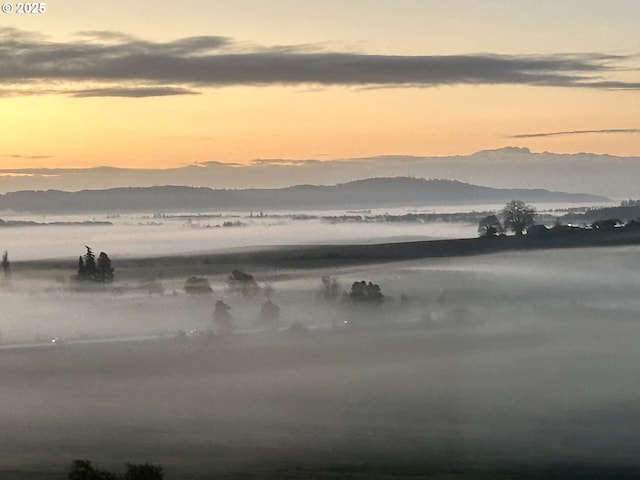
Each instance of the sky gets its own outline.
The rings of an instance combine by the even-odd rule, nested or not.
[[[513,146],[560,153],[588,152],[629,156],[640,156],[640,37],[637,33],[640,3],[634,0],[592,1],[536,1],[324,0],[316,3],[293,0],[192,0],[188,2],[56,0],[44,3],[45,13],[20,14],[0,12],[0,168],[81,168],[101,165],[138,168],[167,168],[212,161],[247,164],[257,159],[338,159],[384,155],[463,156],[481,150]]]

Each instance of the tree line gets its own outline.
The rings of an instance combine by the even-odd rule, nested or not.
[[[495,214],[484,217],[479,221],[478,228],[478,233],[480,237],[490,237],[503,235],[508,231],[513,231],[517,237],[526,232],[530,234],[541,234],[549,230],[543,225],[534,225],[536,212],[535,207],[526,204],[519,200],[512,200],[505,205],[501,212],[502,220]],[[636,229],[640,228],[640,220],[631,220],[624,222],[618,218],[608,218],[596,220],[587,227],[578,227],[560,224],[560,219],[556,219],[556,224],[552,229],[552,231],[564,232],[566,230],[583,230],[589,228],[593,230],[604,232],[620,228],[629,229]],[[630,200],[626,202],[634,202]]]
[[[73,461],[67,472],[67,480],[163,480],[164,475],[162,466],[147,463],[143,464],[135,464],[127,463],[124,475],[120,475],[94,466],[89,460],[83,459],[79,459]]]

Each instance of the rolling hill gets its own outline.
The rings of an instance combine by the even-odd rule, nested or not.
[[[270,210],[328,209],[386,207],[408,205],[430,206],[435,205],[502,203],[516,198],[530,203],[541,202],[583,202],[590,203],[606,201],[602,196],[578,193],[555,192],[542,189],[499,189],[474,185],[457,181],[434,179],[429,180],[409,177],[391,177],[360,180],[330,186],[302,185],[277,189],[250,189],[238,190],[180,186],[133,187],[67,192],[57,190],[12,192],[0,195],[0,210],[21,213],[35,213],[128,212],[132,211],[155,212],[181,211]]]

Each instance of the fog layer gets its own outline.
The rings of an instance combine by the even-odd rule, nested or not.
[[[77,292],[61,281],[22,279],[18,271],[3,283],[0,298],[4,309],[0,326],[5,347],[18,342],[46,343],[51,336],[63,339],[66,344],[0,351],[0,378],[3,394],[0,400],[0,443],[5,454],[0,461],[0,472],[16,468],[60,472],[71,459],[87,457],[115,470],[125,461],[150,461],[163,464],[170,478],[211,478],[212,473],[316,465],[429,465],[437,470],[541,464],[638,465],[637,452],[640,447],[637,368],[640,355],[639,247],[542,251],[310,271],[254,271],[261,290],[252,298],[228,291],[225,274],[207,276],[214,294],[189,297],[182,288],[185,278],[159,279],[165,293],[152,294],[133,279],[103,293]],[[375,309],[325,299],[321,293],[321,275],[332,275],[344,289],[362,279],[379,284],[386,301]],[[173,341],[176,330],[213,329],[213,305],[220,298],[230,306],[237,333],[207,341],[194,337]],[[280,332],[262,331],[257,320],[267,284],[271,300],[281,307]],[[89,338],[166,335],[164,340],[105,344],[75,343]]]

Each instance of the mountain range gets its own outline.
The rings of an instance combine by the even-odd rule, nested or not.
[[[530,203],[543,202],[605,202],[607,198],[591,194],[556,192],[543,189],[499,189],[474,185],[452,180],[431,180],[409,177],[393,177],[359,180],[330,186],[302,185],[278,189],[246,189],[240,190],[177,186],[132,187],[70,192],[54,190],[12,192],[0,195],[0,210],[21,213],[33,213],[42,214],[96,212],[108,213],[133,211],[148,212],[255,210],[346,209],[411,205],[424,206],[437,205],[502,203],[516,198]]]
[[[587,153],[563,154],[546,152],[535,153],[526,148],[508,147],[499,149],[482,151],[468,155],[436,157],[424,156],[393,155],[335,160],[299,159],[259,159],[247,164],[228,163],[212,161],[165,169],[152,168],[140,169],[104,167],[90,168],[22,168],[0,169],[0,193],[22,190],[36,190],[55,189],[69,191],[123,187],[146,187],[160,185],[180,185],[224,189],[281,188],[310,183],[332,185],[374,177],[410,176],[428,178],[444,178],[497,188],[529,188],[536,187],[565,192],[587,192],[620,199],[639,198],[640,157],[625,157]],[[57,158],[53,157],[49,160],[54,164]]]

